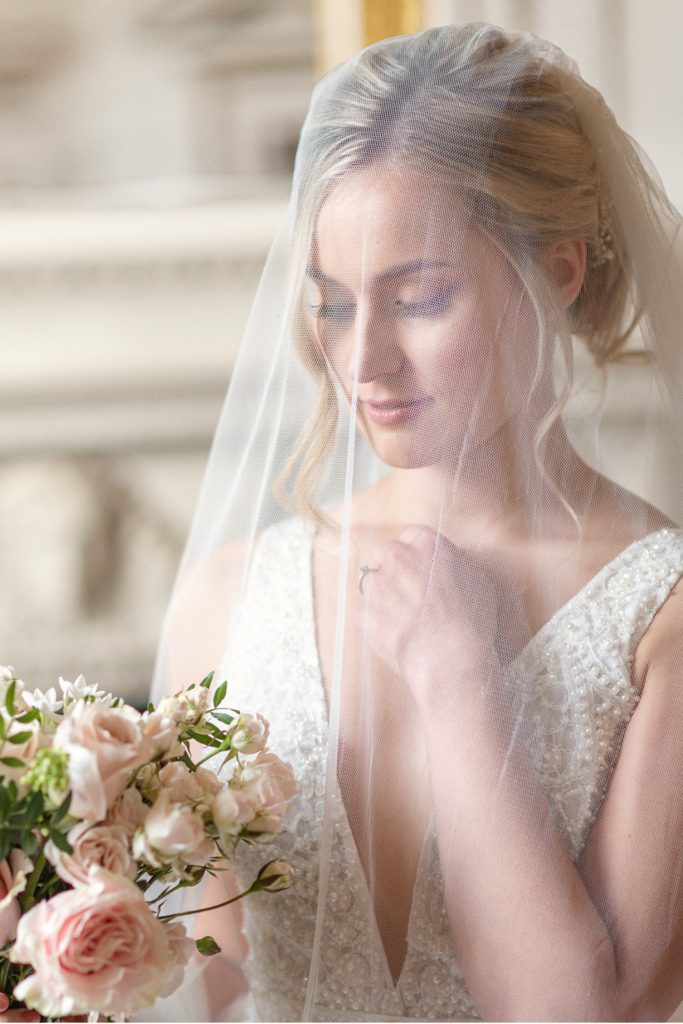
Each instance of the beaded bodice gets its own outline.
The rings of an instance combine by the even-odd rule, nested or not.
[[[312,527],[298,517],[264,530],[255,553],[250,580],[234,642],[221,668],[235,706],[259,710],[271,720],[270,747],[293,766],[301,787],[283,833],[266,847],[239,845],[236,871],[246,887],[264,860],[281,856],[296,870],[296,886],[273,897],[250,898],[244,905],[249,952],[245,967],[258,1020],[299,1020],[302,1016],[317,911],[318,863],[327,751],[327,709],[316,644],[311,578]],[[683,571],[683,530],[663,529],[631,545],[606,566],[540,630],[505,669],[505,680],[524,725],[530,755],[556,824],[575,863],[604,797],[625,729],[640,697],[631,683],[630,666],[638,642]],[[394,986],[378,930],[368,930],[368,921],[374,921],[367,884],[339,792],[335,800],[333,843],[314,1020],[479,1019],[452,950],[433,821],[428,827],[417,872],[407,936],[407,953],[398,982]]]

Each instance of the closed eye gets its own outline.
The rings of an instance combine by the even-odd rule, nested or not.
[[[355,303],[349,303],[333,304],[324,302],[310,307],[312,311],[318,318],[330,320],[338,322],[348,323],[352,322],[355,316]]]
[[[453,292],[451,289],[423,302],[410,303],[399,299],[395,302],[395,307],[400,316],[409,318],[413,317],[417,318],[424,317],[426,318],[438,316],[445,312],[449,308]]]

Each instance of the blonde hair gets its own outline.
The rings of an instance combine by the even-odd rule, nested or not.
[[[573,377],[572,335],[582,338],[597,366],[629,357],[623,349],[640,316],[636,309],[628,322],[631,266],[621,239],[619,222],[601,178],[593,149],[585,133],[567,83],[578,79],[592,101],[602,103],[607,117],[614,118],[598,93],[579,78],[577,70],[560,51],[528,35],[509,34],[484,24],[439,27],[413,36],[398,37],[369,47],[321,82],[302,134],[295,171],[296,210],[295,246],[305,257],[298,268],[294,339],[300,357],[320,388],[318,404],[272,490],[283,506],[331,529],[336,525],[316,506],[315,495],[335,443],[338,421],[336,390],[324,357],[303,316],[302,281],[311,248],[317,214],[328,191],[345,175],[378,162],[437,176],[464,197],[475,223],[504,253],[530,293],[538,318],[539,338],[535,383],[540,380],[549,356],[546,310],[553,307],[553,288],[541,268],[537,254],[546,244],[578,238],[586,242],[587,262],[582,289],[566,313],[553,322],[566,370],[565,386],[537,428],[533,450],[538,455],[543,439],[569,399]],[[297,467],[290,498],[284,486]],[[557,495],[578,524],[575,514],[556,488]]]

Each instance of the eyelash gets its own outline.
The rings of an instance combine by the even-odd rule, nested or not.
[[[406,317],[425,318],[438,315],[447,309],[452,291],[442,293],[428,302],[422,303],[405,303],[398,299],[395,305],[400,315]],[[308,306],[317,318],[332,320],[339,322],[351,322],[355,313],[355,307],[353,303],[337,304],[319,303],[321,304]]]

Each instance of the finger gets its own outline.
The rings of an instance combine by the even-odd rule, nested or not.
[[[3,993],[0,993],[0,1012],[6,1010],[9,1005],[9,999],[7,995]]]
[[[433,545],[438,541],[438,533],[429,527],[419,524],[415,524],[403,528],[399,533],[397,538],[404,543],[411,544],[423,544],[430,543]]]

